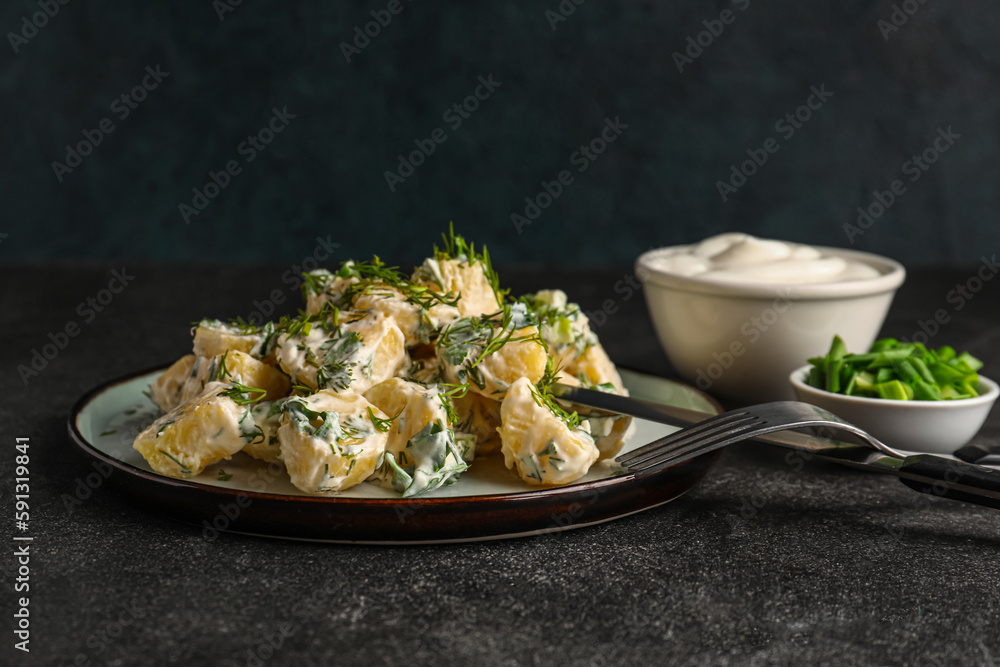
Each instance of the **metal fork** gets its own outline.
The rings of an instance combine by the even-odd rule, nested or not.
[[[723,413],[671,434],[642,447],[622,455],[615,460],[636,474],[659,470],[731,444],[773,432],[807,427],[824,426],[849,432],[861,438],[878,450],[890,456],[905,459],[907,455],[890,447],[860,428],[819,407],[796,401],[783,401],[756,405]]]

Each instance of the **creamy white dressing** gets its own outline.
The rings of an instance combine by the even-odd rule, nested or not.
[[[704,278],[724,282],[748,282],[782,284],[823,283],[844,282],[878,277],[880,273],[875,268],[860,262],[843,258],[823,255],[820,250],[806,245],[758,238],[742,233],[726,233],[709,238],[695,245],[666,250],[649,258],[649,267],[678,275]]]

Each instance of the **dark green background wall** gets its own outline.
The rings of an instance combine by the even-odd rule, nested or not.
[[[451,219],[467,235],[488,243],[500,262],[623,263],[652,246],[690,241],[731,229],[815,243],[851,246],[843,227],[897,178],[907,189],[853,245],[915,263],[970,263],[999,247],[1000,5],[966,0],[898,3],[916,12],[885,38],[879,20],[891,21],[895,3],[870,0],[807,3],[787,1],[562,2],[566,20],[555,22],[558,0],[466,4],[401,1],[403,9],[348,64],[341,47],[388,2],[264,3],[245,0],[219,17],[224,0],[176,3],[48,2],[59,11],[28,39],[15,38],[40,5],[18,0],[0,8],[0,77],[2,150],[0,257],[7,259],[144,258],[217,261],[298,260],[312,253],[319,235],[339,244],[342,257],[372,254],[415,262]],[[517,231],[510,218],[564,169],[575,179],[533,223]],[[414,173],[390,192],[384,173],[439,127],[446,138]],[[178,208],[232,159],[242,171],[188,224]],[[769,138],[780,148],[724,202],[716,184]],[[57,178],[52,165],[107,117],[115,127],[73,171]],[[904,164],[949,126],[960,136],[915,183],[903,172]],[[581,174],[570,155],[599,135],[606,119],[618,118],[629,127]],[[237,147],[266,125],[275,107],[296,116],[251,163]],[[790,137],[774,125],[822,86],[834,94]],[[480,75],[501,83],[455,130],[443,114],[475,91]],[[143,82],[146,66],[169,73],[125,119],[115,99]],[[680,73],[673,57],[706,30],[705,21],[721,33]],[[728,8],[731,24],[712,23]]]

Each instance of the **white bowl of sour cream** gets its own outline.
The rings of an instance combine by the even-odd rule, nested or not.
[[[759,239],[739,232],[714,236],[697,244],[662,248],[643,253],[637,260],[636,274],[643,284],[647,303],[658,338],[675,369],[698,388],[723,396],[754,402],[794,399],[787,377],[810,357],[826,354],[834,335],[840,335],[850,349],[868,349],[879,332],[893,298],[905,278],[905,269],[895,260],[863,252]]]

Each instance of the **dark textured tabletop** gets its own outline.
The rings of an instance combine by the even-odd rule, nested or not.
[[[296,296],[281,276],[290,268],[157,265],[8,267],[0,268],[4,399],[1,403],[0,496],[4,510],[0,663],[42,665],[312,665],[445,664],[507,665],[809,665],[836,664],[921,665],[1000,665],[1000,512],[914,493],[894,479],[818,463],[790,467],[775,452],[759,446],[733,446],[699,485],[673,503],[607,524],[532,538],[441,546],[389,547],[312,544],[225,534],[209,542],[199,528],[168,519],[115,490],[114,477],[81,494],[92,464],[68,439],[65,420],[76,398],[98,383],[181,356],[189,346],[187,323],[206,316],[248,316],[276,291],[288,299],[278,310],[288,311]],[[975,274],[969,270],[913,270],[893,306],[883,333],[909,337],[940,308],[950,316],[935,340],[968,350],[986,362],[986,375],[1000,367],[1000,285],[985,283],[958,306],[948,293]],[[655,340],[641,293],[622,288],[630,270],[562,271],[523,268],[500,271],[514,292],[561,286],[588,311],[612,305],[599,334],[616,363],[668,376],[673,372]],[[13,538],[15,438],[30,437],[30,557],[29,592],[14,593],[19,577]],[[28,384],[16,369],[72,322],[80,331]],[[30,596],[30,654],[14,650],[16,599]],[[1000,412],[994,411],[977,441],[1000,444]],[[126,288],[99,301],[116,268]]]

